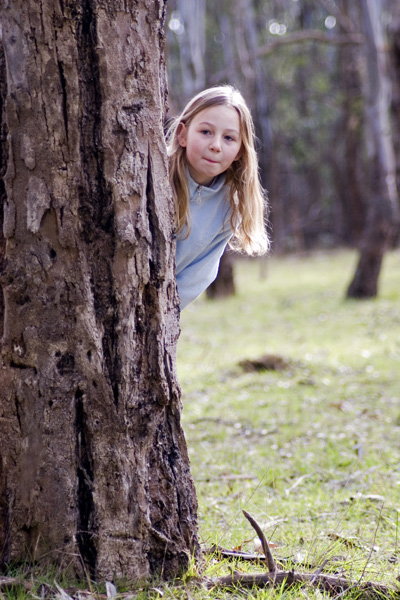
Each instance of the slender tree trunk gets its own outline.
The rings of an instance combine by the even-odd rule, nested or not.
[[[182,77],[182,85],[184,96],[188,100],[196,93],[205,88],[205,67],[204,63],[205,43],[205,12],[206,4],[205,0],[177,0],[177,6],[184,23],[184,32],[178,38],[181,57]]]
[[[186,445],[180,423],[180,394],[175,371],[175,353],[179,327],[173,268],[172,217],[162,125],[166,91],[162,25],[164,1],[112,0],[11,0],[3,10],[3,39],[7,68],[7,95],[2,132],[8,131],[8,146],[0,155],[8,160],[3,191],[5,252],[1,282],[4,301],[0,403],[0,562],[50,560],[94,577],[139,579],[158,573],[173,577],[187,565],[190,554],[198,552],[195,491],[190,474]]]
[[[226,81],[231,82],[235,82],[237,75],[237,67],[235,59],[235,52],[234,50],[235,46],[232,34],[232,29],[231,20],[228,13],[225,11],[218,11],[217,16],[217,21],[219,24],[220,35],[222,36],[222,50],[227,73]],[[207,74],[211,76],[211,73]]]
[[[256,19],[256,13],[254,4],[254,0],[241,0],[241,4],[243,24],[247,49],[246,54],[246,58],[251,67],[248,78],[247,78],[244,91],[251,96],[251,103],[256,132],[261,142],[258,152],[261,180],[265,188],[269,188],[271,179],[270,170],[272,147],[272,134],[271,130],[269,100],[270,91],[264,67],[264,62],[262,58],[255,58],[249,62],[249,55],[255,55],[259,45],[259,28]]]
[[[383,44],[382,9],[381,0],[361,0],[366,39],[367,61],[366,104],[366,129],[370,168],[369,167],[370,202],[366,225],[361,244],[359,261],[352,281],[347,291],[347,297],[363,298],[376,296],[378,291],[378,280],[384,255],[392,243],[399,219],[399,211],[395,172],[395,161],[389,115],[389,99],[390,83],[388,77],[386,59]]]
[[[337,203],[336,232],[338,239],[352,246],[358,246],[365,226],[366,207],[365,196],[368,192],[368,186],[363,185],[365,178],[365,164],[362,143],[362,112],[361,108],[362,90],[360,71],[360,62],[361,56],[358,46],[350,45],[345,45],[338,49],[338,67],[340,75],[340,84],[343,89],[341,113],[337,126],[334,131],[331,145],[328,151],[328,159],[332,166],[333,184],[336,189]],[[348,3],[347,0],[341,0],[339,7],[341,18],[344,19],[343,32],[346,33],[345,24],[359,22],[359,10],[357,5]],[[336,148],[336,152],[332,153],[331,148]]]
[[[225,51],[226,63],[226,70],[234,76],[231,82],[243,90],[245,96],[252,108],[253,117],[257,134],[262,141],[258,150],[258,156],[260,167],[260,173],[262,184],[267,188],[270,177],[271,153],[272,152],[270,123],[269,119],[268,88],[262,60],[257,58],[252,61],[249,60],[249,55],[254,54],[258,46],[258,33],[253,0],[240,0],[237,11],[235,11],[235,33],[236,45],[240,67],[235,74],[233,55]],[[209,299],[227,297],[235,293],[234,269],[234,255],[228,251],[223,255],[216,280],[211,285],[206,292]],[[229,38],[229,31],[226,16],[222,15],[220,20],[222,33]],[[243,75],[244,81],[240,82],[239,72]],[[224,43],[229,48],[229,40]]]
[[[206,294],[209,299],[225,298],[235,294],[236,290],[235,286],[233,269],[234,265],[234,254],[231,250],[227,249],[222,256],[220,262],[217,279],[207,288]]]

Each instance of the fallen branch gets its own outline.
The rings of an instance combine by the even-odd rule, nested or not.
[[[226,587],[238,585],[248,587],[262,587],[270,585],[288,587],[295,584],[303,585],[308,584],[314,587],[332,594],[341,594],[351,588],[356,588],[360,598],[376,599],[389,598],[400,598],[400,591],[376,582],[367,582],[358,584],[345,578],[326,574],[300,573],[293,571],[284,571],[278,570],[273,574],[268,573],[252,574],[246,574],[235,571],[230,575],[223,577],[211,579],[207,587],[209,588],[218,587]]]
[[[206,584],[208,588],[239,586],[251,587],[280,586],[288,587],[294,585],[308,585],[336,596],[352,589],[356,589],[360,598],[371,600],[386,598],[400,598],[400,590],[377,582],[355,582],[344,577],[321,573],[325,563],[314,573],[303,573],[278,569],[265,536],[259,524],[246,511],[242,512],[255,530],[261,541],[265,556],[268,572],[251,574],[234,571],[226,576],[210,579]],[[240,558],[247,558],[255,556],[247,553],[232,552],[228,554]],[[227,551],[223,550],[226,557]]]
[[[216,555],[228,560],[238,560],[252,562],[255,564],[265,564],[266,559],[264,554],[256,553],[252,553],[240,550],[230,550],[217,545],[214,545],[203,551],[205,554]],[[293,565],[307,569],[317,569],[317,566],[309,562],[305,562],[292,556],[288,557],[279,557],[279,559],[275,559],[275,563],[279,569],[284,570],[285,566],[289,566],[293,567]],[[334,557],[330,562],[337,560]],[[323,566],[327,565],[325,562]]]
[[[28,591],[32,590],[33,586],[31,582],[24,580],[20,578],[12,577],[0,576],[0,590],[3,589],[9,590],[15,587],[22,587]]]
[[[218,554],[220,557],[230,559],[236,559],[258,563],[265,563],[266,559],[265,555],[257,553],[251,553],[239,550],[230,550],[217,545],[213,545],[208,549],[204,550],[203,553],[208,554]]]
[[[200,477],[195,480],[198,481],[205,482],[224,481],[231,481],[254,480],[258,480],[257,476],[242,474],[233,474],[231,475],[226,475],[212,476]]]

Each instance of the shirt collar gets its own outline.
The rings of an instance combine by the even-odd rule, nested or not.
[[[196,183],[190,175],[187,169],[187,176],[188,180],[190,197],[192,198],[194,193],[200,194],[203,201],[209,197],[212,196],[221,191],[224,186],[226,182],[226,174],[222,173],[216,177],[215,177],[210,186],[206,186]]]

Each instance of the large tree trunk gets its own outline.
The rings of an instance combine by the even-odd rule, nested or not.
[[[361,0],[366,39],[367,60],[366,105],[366,129],[369,154],[369,166],[370,202],[365,230],[362,238],[359,261],[352,281],[347,291],[347,297],[358,298],[376,297],[378,289],[378,280],[384,255],[392,242],[398,225],[399,217],[398,195],[396,185],[396,169],[390,123],[389,110],[390,83],[388,77],[383,34],[381,0]]]
[[[156,573],[173,576],[186,567],[191,553],[197,553],[196,500],[180,418],[180,394],[175,372],[175,353],[179,327],[173,268],[172,217],[162,126],[166,90],[162,30],[164,0],[112,0],[12,0],[3,10],[3,39],[7,68],[7,98],[4,116],[8,132],[7,165],[4,206],[5,257],[1,279],[4,303],[0,401],[0,562],[49,559],[96,578],[143,578]]]
[[[4,177],[6,172],[8,159],[7,136],[7,128],[5,120],[5,101],[7,93],[6,72],[6,66],[3,46],[0,40],[0,268],[2,268],[5,250],[5,241],[3,233],[4,209],[6,201],[6,193],[4,181]],[[4,302],[4,298],[1,286],[0,287],[0,340],[3,334],[3,324]]]

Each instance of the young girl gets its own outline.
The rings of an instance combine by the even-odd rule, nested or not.
[[[266,202],[259,180],[257,155],[254,146],[254,127],[249,110],[240,92],[230,86],[218,86],[201,92],[190,101],[169,129],[168,140],[168,152],[170,159],[170,177],[176,208],[177,229],[176,274],[181,310],[202,293],[216,278],[221,257],[229,241],[231,248],[243,251],[250,255],[263,254],[268,250],[269,242],[264,226]]]

